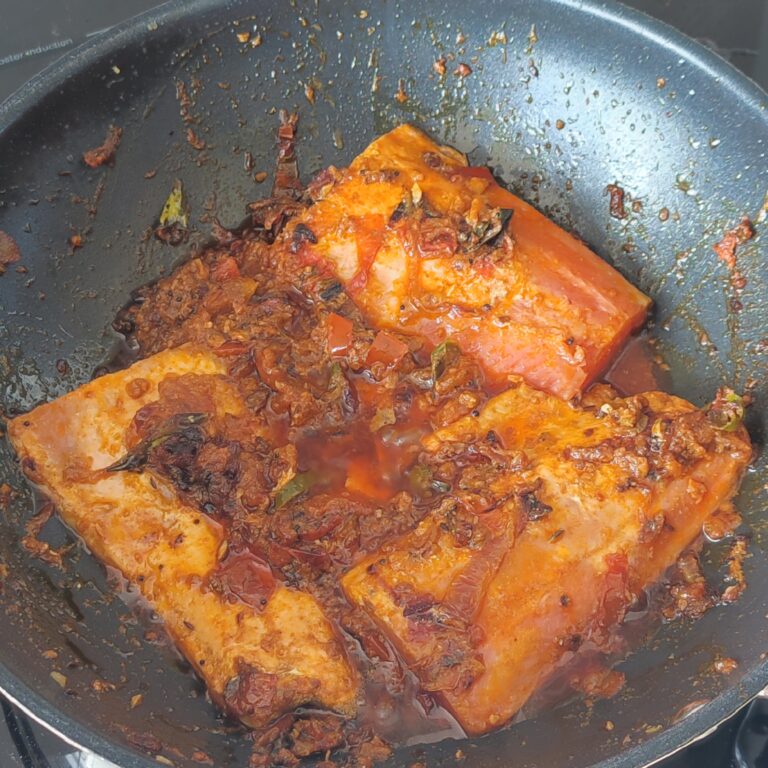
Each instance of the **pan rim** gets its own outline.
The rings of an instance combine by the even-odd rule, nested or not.
[[[28,109],[33,107],[43,93],[51,92],[79,70],[81,61],[89,56],[104,55],[112,49],[118,49],[123,41],[153,22],[159,25],[221,5],[223,0],[166,0],[155,8],[143,12],[100,32],[49,64],[0,103],[0,138]],[[666,23],[615,0],[544,0],[553,5],[559,5],[596,17],[625,28],[637,35],[686,57],[692,65],[697,67],[716,80],[731,87],[739,97],[767,121],[764,107],[768,105],[768,92],[715,52]],[[224,4],[233,7],[237,4],[224,0]]]
[[[50,64],[0,104],[0,142],[11,127],[47,95],[52,93],[89,62],[105,57],[146,32],[148,27],[182,21],[186,17],[221,8],[236,10],[240,3],[227,0],[168,0],[157,7],[143,12],[89,39]],[[665,23],[614,0],[544,0],[552,6],[561,6],[628,30],[640,39],[675,53],[723,87],[730,89],[748,110],[768,126],[768,93],[716,53]],[[768,681],[768,659],[749,671],[740,681],[683,719],[640,744],[595,764],[590,768],[647,768],[703,738],[740,708],[756,697]],[[32,719],[74,747],[97,754],[123,768],[150,768],[158,765],[155,760],[137,753],[60,711],[37,692],[19,679],[0,661],[0,692]]]

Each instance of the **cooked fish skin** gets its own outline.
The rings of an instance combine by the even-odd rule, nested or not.
[[[431,547],[417,546],[426,529],[441,529],[441,519],[425,519],[418,530],[365,559],[346,574],[342,586],[351,602],[364,608],[428,686],[434,682],[435,671],[472,661],[472,675],[438,678],[438,693],[468,734],[482,734],[508,721],[557,667],[571,659],[582,644],[604,648],[628,606],[644,587],[655,582],[700,535],[704,521],[732,498],[752,454],[745,429],[727,432],[713,428],[704,411],[679,398],[656,391],[624,399],[602,384],[590,390],[581,405],[573,405],[521,384],[490,400],[477,417],[468,416],[424,438],[427,452],[480,444],[491,433],[509,450],[521,452],[520,488],[535,488],[537,513],[514,539],[476,599],[461,631],[476,638],[472,648],[458,648],[447,630],[455,616],[446,606],[446,597],[458,575],[487,556],[442,534]],[[508,514],[521,515],[521,508],[507,502]],[[477,524],[484,525],[483,513],[478,515]]]
[[[529,384],[568,399],[585,390],[644,319],[651,301],[582,243],[519,198],[497,185],[487,168],[468,168],[466,158],[454,149],[438,145],[413,126],[403,124],[372,142],[344,171],[336,171],[309,208],[290,223],[282,235],[283,249],[306,263],[332,269],[373,325],[424,336],[435,346],[449,336],[480,361],[490,379],[503,384],[510,373],[523,376]],[[504,235],[501,231],[500,208],[512,213]]]
[[[168,377],[192,374],[219,377],[216,406],[222,413],[241,414],[244,407],[234,387],[227,383],[225,363],[208,351],[192,347],[179,347],[137,362],[128,369],[99,378],[58,399],[10,421],[9,434],[27,476],[53,500],[63,519],[101,561],[118,569],[155,608],[178,647],[206,683],[214,701],[251,727],[262,727],[281,714],[305,703],[351,716],[355,714],[358,680],[335,631],[314,597],[279,584],[261,612],[239,601],[231,602],[205,586],[219,560],[226,535],[221,526],[203,514],[179,501],[174,489],[149,473],[104,471],[126,453],[125,436],[137,410],[158,398],[158,385]]]

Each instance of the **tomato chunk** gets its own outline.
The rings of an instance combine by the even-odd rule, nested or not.
[[[240,271],[236,260],[231,257],[225,257],[214,267],[211,273],[211,278],[217,282],[225,282],[225,281],[240,277]]]
[[[328,326],[328,349],[331,356],[343,356],[348,350],[352,344],[353,338],[353,323],[348,319],[335,313],[330,313],[327,320]]]
[[[234,339],[226,341],[216,348],[215,353],[217,357],[234,357],[248,353],[249,348],[246,343]]]
[[[217,588],[226,595],[231,594],[257,610],[263,610],[276,588],[277,583],[268,563],[250,552],[244,552],[227,557],[218,567],[213,576],[214,582]]]
[[[368,352],[366,360],[369,365],[378,362],[383,363],[388,366],[393,365],[400,361],[407,353],[409,349],[407,345],[386,331],[380,331],[375,338]]]

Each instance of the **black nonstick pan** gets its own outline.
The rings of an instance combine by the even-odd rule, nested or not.
[[[670,390],[703,405],[723,383],[754,394],[747,422],[759,452],[738,500],[750,546],[745,566],[748,587],[738,603],[713,609],[701,621],[665,624],[622,665],[628,684],[616,698],[591,704],[575,699],[481,739],[406,746],[394,753],[390,765],[453,765],[459,756],[471,768],[499,766],[576,768],[645,766],[709,730],[768,684],[768,573],[765,511],[768,476],[762,445],[768,384],[768,271],[762,221],[768,181],[768,97],[716,56],[669,28],[620,5],[589,0],[490,0],[473,4],[449,0],[324,2],[320,0],[237,2],[197,0],[165,4],[70,53],[0,107],[0,228],[17,241],[22,257],[0,277],[0,390],[5,413],[13,415],[74,388],[121,352],[111,321],[132,289],[163,274],[184,254],[148,235],[176,178],[183,180],[191,211],[193,246],[208,240],[213,215],[229,227],[243,219],[246,203],[265,195],[271,182],[278,108],[297,108],[300,114],[300,164],[305,179],[327,164],[344,165],[375,136],[404,120],[469,153],[473,164],[488,164],[511,188],[580,236],[656,301],[651,330]],[[39,562],[19,542],[35,503],[5,443],[0,449],[0,479],[14,490],[0,522],[0,688],[31,714],[70,740],[123,766],[194,765],[197,749],[222,768],[247,765],[248,748],[238,730],[219,718],[183,661],[164,645],[157,619],[53,519],[42,534],[54,546],[71,546],[63,570]],[[738,267],[747,283],[738,289],[711,247],[744,216],[754,221],[758,236],[738,250]],[[91,170],[80,160],[84,150],[100,144],[110,123],[124,130],[114,164]],[[728,547],[709,547],[705,563],[714,581],[722,581]],[[619,184],[627,194],[627,217],[611,217],[607,185]],[[185,109],[206,148],[196,150],[186,139]],[[713,671],[717,657],[738,662],[729,675]],[[443,56],[449,66],[442,80],[432,67]],[[473,71],[465,78],[452,73],[461,62]]]

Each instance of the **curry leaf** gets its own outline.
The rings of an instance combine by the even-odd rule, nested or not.
[[[274,500],[274,508],[279,509],[301,494],[307,491],[317,483],[318,478],[316,473],[311,470],[306,472],[297,474],[277,491]]]
[[[120,459],[107,467],[106,471],[114,472],[121,471],[141,471],[146,464],[152,451],[169,439],[182,433],[190,427],[201,424],[208,416],[204,413],[181,413],[171,417],[154,433],[146,437]]]
[[[744,399],[732,390],[725,388],[717,392],[716,398],[707,411],[707,418],[711,425],[716,429],[727,432],[734,432],[742,425],[745,409]]]
[[[452,340],[448,339],[437,346],[431,353],[431,369],[433,386],[442,376],[448,368],[457,361],[460,355],[460,350],[458,344]]]
[[[172,190],[165,202],[160,217],[159,222],[161,226],[176,225],[186,229],[188,225],[188,215],[181,181],[177,179],[174,183]]]
[[[369,426],[371,432],[376,432],[380,429],[385,426],[391,425],[396,423],[396,418],[394,408],[390,405],[379,407],[371,420]]]
[[[434,492],[440,494],[449,492],[451,488],[450,484],[435,478],[431,469],[427,466],[423,464],[416,464],[410,471],[408,475],[410,483],[415,492],[420,496],[424,496]]]

